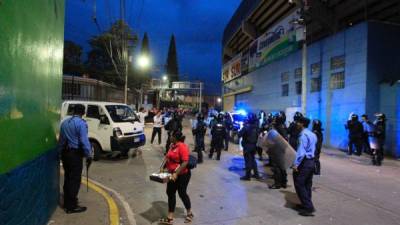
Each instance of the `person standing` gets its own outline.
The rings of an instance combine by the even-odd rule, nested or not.
[[[191,171],[187,167],[189,159],[189,147],[184,143],[185,137],[180,130],[176,130],[171,136],[171,145],[165,157],[165,168],[168,172],[172,174],[170,180],[167,184],[166,192],[168,196],[168,216],[159,220],[160,223],[165,224],[173,224],[174,218],[174,214],[176,206],[176,192],[177,192],[185,207],[187,212],[184,223],[188,223],[191,222],[194,216],[191,209],[191,203],[189,195],[187,193],[187,188],[191,178]]]
[[[61,124],[60,129],[59,147],[61,150],[61,158],[64,170],[64,183],[63,187],[64,197],[64,209],[67,214],[85,212],[88,207],[80,206],[78,204],[78,195],[80,187],[83,165],[83,157],[86,156],[86,165],[88,169],[92,161],[92,157],[91,146],[88,137],[88,127],[86,122],[81,118],[85,113],[85,106],[77,103],[74,107],[73,116],[64,120]]]
[[[153,128],[151,140],[151,144],[153,144],[154,139],[157,134],[158,136],[158,142],[159,146],[161,144],[162,126],[163,126],[162,121],[163,118],[162,117],[160,109],[155,116],[153,118]]]
[[[286,188],[287,186],[287,173],[286,168],[284,168],[279,164],[279,160],[275,159],[273,155],[270,155],[270,163],[272,166],[273,176],[274,180],[274,184],[268,187],[271,189],[275,189]],[[288,140],[287,131],[285,124],[286,117],[284,113],[281,110],[281,112],[275,115],[272,124],[272,129],[276,130],[285,140]]]
[[[182,124],[180,119],[176,111],[171,114],[171,118],[165,126],[164,128],[168,131],[168,137],[166,143],[166,154],[170,147],[171,141],[170,139],[172,134],[177,131],[182,131]]]
[[[299,139],[299,143],[293,168],[293,176],[295,189],[298,197],[301,203],[298,207],[300,210],[299,214],[303,216],[312,216],[315,211],[314,206],[312,202],[312,184],[313,176],[315,168],[315,152],[317,141],[317,137],[314,133],[307,129],[310,122],[308,118],[303,117],[296,122],[297,126],[301,131]]]
[[[226,130],[226,134],[224,140],[224,150],[227,151],[228,151],[230,136],[231,131],[233,127],[233,123],[230,115],[227,111],[224,116],[224,123]]]
[[[247,121],[239,132],[239,136],[242,140],[243,152],[245,163],[246,174],[239,179],[249,181],[251,177],[251,171],[253,171],[253,177],[257,179],[261,179],[258,172],[257,164],[255,159],[255,155],[257,150],[257,143],[259,132],[258,121],[256,115],[249,112]]]
[[[363,131],[362,144],[364,153],[371,154],[371,150],[369,140],[369,130],[373,124],[368,118],[368,115],[364,114],[361,116],[362,120]]]
[[[203,161],[203,155],[202,151],[204,151],[205,150],[204,137],[206,133],[207,127],[206,123],[204,121],[204,117],[201,113],[197,116],[197,120],[195,126],[192,130],[193,136],[194,134],[195,144],[195,152],[197,152],[198,156],[198,163],[202,163]]]
[[[303,117],[303,114],[299,112],[296,112],[293,117],[293,122],[291,122],[288,128],[289,139],[289,143],[292,147],[292,148],[296,150],[298,146],[298,141],[300,133],[296,125],[296,121],[300,118]]]
[[[315,165],[315,170],[314,174],[316,175],[320,175],[321,173],[321,171],[320,156],[322,148],[323,139],[323,135],[322,130],[323,132],[321,121],[316,119],[317,120],[313,120],[312,127],[312,132],[316,135],[317,139],[317,141],[315,153],[315,161],[316,167]]]
[[[137,114],[139,118],[139,120],[143,127],[144,129],[145,123],[145,117],[149,116],[148,115],[148,112],[146,111],[145,110],[142,106],[139,110],[138,114]]]
[[[216,160],[220,160],[221,152],[221,151],[224,146],[224,139],[226,135],[226,129],[223,123],[223,116],[224,115],[220,114],[217,116],[217,120],[216,122],[211,129],[211,133],[212,137],[211,142],[211,147],[209,155],[210,160],[213,156],[214,151],[218,152],[217,153],[217,155]]]
[[[353,151],[353,146],[355,146],[356,150],[356,155],[360,156],[362,151],[362,145],[363,127],[361,123],[360,123],[358,119],[358,115],[352,113],[351,118],[351,119],[347,121],[347,125],[345,126],[349,131],[349,138],[348,151],[348,155],[352,155]]]
[[[386,118],[385,114],[381,113],[376,113],[375,116],[376,116],[376,120],[374,121],[375,129],[375,136],[377,140],[377,147],[374,151],[372,155],[372,161],[374,165],[381,166],[382,161],[384,156],[384,145],[386,134]]]

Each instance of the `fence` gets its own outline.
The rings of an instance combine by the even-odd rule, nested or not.
[[[94,79],[83,77],[72,76],[68,75],[63,75],[62,92],[62,100],[73,100],[96,101],[117,102],[124,103],[124,90],[108,83]],[[132,105],[137,104],[140,97],[137,93],[128,90],[128,100],[127,104]]]

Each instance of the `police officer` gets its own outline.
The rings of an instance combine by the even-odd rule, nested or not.
[[[211,133],[212,137],[211,142],[211,147],[209,155],[210,160],[212,157],[215,150],[217,153],[217,160],[220,160],[221,152],[221,151],[224,146],[224,139],[226,135],[226,129],[223,122],[223,114],[218,114],[216,122],[211,129]]]
[[[243,152],[245,163],[246,175],[239,179],[249,181],[251,176],[251,172],[253,169],[253,178],[259,179],[260,177],[258,172],[257,165],[255,158],[257,147],[256,145],[257,143],[259,131],[258,122],[256,115],[249,112],[247,121],[239,132],[238,134],[242,139]]]
[[[361,116],[363,129],[363,134],[362,141],[363,151],[368,154],[371,154],[371,150],[369,140],[370,135],[369,134],[369,130],[372,128],[373,124],[368,118],[368,115],[364,114]]]
[[[362,145],[363,127],[361,123],[360,123],[358,119],[358,115],[354,114],[352,114],[350,120],[347,121],[346,129],[350,130],[349,131],[349,135],[348,152],[349,155],[352,155],[353,151],[353,146],[357,147],[356,148],[356,155],[360,156],[362,151]]]
[[[297,122],[299,118],[303,117],[303,114],[299,112],[294,113],[293,122],[291,122],[288,128],[289,142],[289,143],[292,147],[292,148],[296,150],[298,145],[298,141],[300,133],[300,131],[297,127],[296,124],[296,120]]]
[[[83,167],[82,162],[84,155],[86,158],[86,166],[89,167],[92,161],[91,146],[88,137],[88,128],[86,122],[81,118],[85,113],[85,107],[78,103],[74,108],[72,117],[66,119],[61,123],[59,145],[61,149],[61,158],[64,170],[64,184],[63,188],[64,194],[64,209],[67,214],[84,212],[88,208],[78,205],[78,193],[80,188],[82,171]]]
[[[273,176],[274,180],[274,184],[268,187],[271,189],[275,189],[286,188],[287,186],[287,174],[286,169],[281,167],[278,163],[278,162],[273,161],[271,162],[270,162],[272,166],[272,170],[274,174]],[[282,111],[273,116],[272,129],[274,129],[286,140],[288,140],[287,129],[285,124],[286,118],[285,114]]]
[[[200,112],[197,117],[197,121],[195,126],[192,130],[195,140],[195,152],[199,153],[198,154],[198,163],[202,163],[203,161],[203,156],[202,151],[205,150],[204,137],[206,133],[207,127],[206,123],[204,121],[204,117]]]
[[[182,124],[181,119],[176,111],[171,114],[171,118],[165,126],[165,130],[167,130],[168,136],[166,144],[166,153],[167,153],[170,147],[171,141],[170,139],[172,134],[176,131],[182,131]]]
[[[317,119],[314,119],[312,123],[312,132],[316,135],[317,139],[317,141],[315,153],[315,165],[316,163],[314,174],[316,175],[320,175],[321,168],[320,161],[320,155],[322,147],[323,140],[322,125],[321,121]]]
[[[313,175],[315,168],[315,151],[317,142],[317,138],[315,134],[309,130],[307,128],[310,122],[309,118],[301,117],[296,123],[298,127],[301,131],[299,139],[299,143],[293,168],[293,176],[295,189],[301,203],[298,207],[300,211],[299,214],[303,216],[313,216],[313,212],[315,212],[314,206],[312,202],[312,183]]]
[[[381,166],[384,154],[383,155],[384,149],[384,145],[386,134],[386,118],[385,114],[381,113],[377,113],[375,114],[376,120],[374,121],[375,129],[375,136],[377,140],[377,149],[374,149],[372,156],[372,161],[373,165]]]
[[[227,111],[224,115],[224,124],[226,129],[226,133],[224,141],[224,150],[227,151],[228,151],[230,135],[231,131],[233,128],[233,122],[231,118],[231,117]]]

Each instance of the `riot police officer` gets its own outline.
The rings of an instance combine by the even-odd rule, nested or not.
[[[204,117],[200,112],[197,117],[197,122],[195,126],[192,130],[195,140],[195,152],[197,152],[198,156],[198,163],[202,163],[203,161],[203,156],[202,151],[205,150],[204,137],[206,133],[207,127],[206,123],[204,121]]]
[[[384,154],[383,155],[384,149],[384,145],[386,134],[386,117],[384,113],[377,113],[375,114],[376,120],[374,121],[375,129],[375,136],[377,140],[377,149],[374,149],[373,153],[372,154],[372,162],[374,165],[381,166]]]
[[[277,162],[272,161],[271,163],[272,167],[274,181],[273,185],[269,186],[270,189],[275,189],[286,188],[287,186],[287,174],[286,169],[283,168],[279,166]],[[286,114],[282,111],[281,111],[275,115],[274,116],[272,124],[272,128],[276,130],[285,140],[288,140],[287,129],[285,124],[286,118]]]
[[[170,139],[171,135],[176,131],[182,131],[182,124],[181,119],[177,112],[173,112],[171,115],[172,118],[171,118],[165,126],[165,130],[167,130],[168,134],[168,136],[166,144],[166,153],[167,153],[170,147],[171,142]]]
[[[315,152],[315,169],[314,174],[316,175],[320,175],[321,168],[320,161],[320,155],[322,147],[323,140],[322,125],[321,121],[317,119],[314,119],[312,123],[312,132],[316,135],[317,139],[316,147]]]
[[[230,135],[231,131],[233,128],[233,122],[229,113],[227,111],[224,115],[224,124],[226,129],[226,133],[224,141],[224,150],[227,151],[228,151]]]
[[[61,124],[60,131],[59,147],[61,148],[61,158],[64,170],[64,183],[63,187],[64,195],[64,209],[67,214],[84,212],[88,208],[78,205],[78,193],[80,188],[82,171],[83,167],[82,162],[84,155],[86,158],[86,166],[89,167],[92,161],[92,157],[91,146],[88,137],[88,127],[86,122],[81,118],[85,113],[85,109],[84,105],[76,104],[73,111],[73,116],[64,120]]]
[[[352,156],[353,150],[353,146],[357,147],[356,148],[356,155],[360,156],[362,151],[362,141],[363,131],[363,127],[361,123],[358,119],[358,115],[354,114],[352,114],[350,120],[347,121],[346,129],[350,130],[349,131],[349,135],[348,154]]]
[[[289,142],[293,149],[297,150],[299,137],[301,132],[296,125],[296,123],[299,119],[303,117],[303,114],[299,112],[294,113],[293,122],[291,122],[288,128]]]
[[[211,140],[211,147],[209,155],[210,160],[211,159],[213,155],[214,151],[218,152],[217,153],[217,160],[220,160],[221,152],[221,151],[224,146],[224,139],[226,135],[226,130],[225,126],[223,122],[223,114],[218,114],[216,122],[212,127],[211,130],[212,139]]]
[[[257,165],[255,158],[257,147],[256,145],[257,143],[259,131],[258,123],[256,115],[249,112],[247,121],[244,125],[242,129],[240,130],[238,135],[242,138],[243,154],[244,155],[246,174],[239,179],[244,180],[250,180],[251,174],[252,169],[253,171],[253,178],[259,179],[260,177],[258,172]]]

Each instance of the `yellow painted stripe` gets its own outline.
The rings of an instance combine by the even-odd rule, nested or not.
[[[111,196],[101,188],[93,183],[89,181],[89,183],[86,182],[88,181],[84,178],[83,177],[82,182],[83,184],[88,186],[91,189],[97,192],[102,195],[105,199],[109,207],[109,215],[110,225],[119,225],[119,211],[117,205]]]

